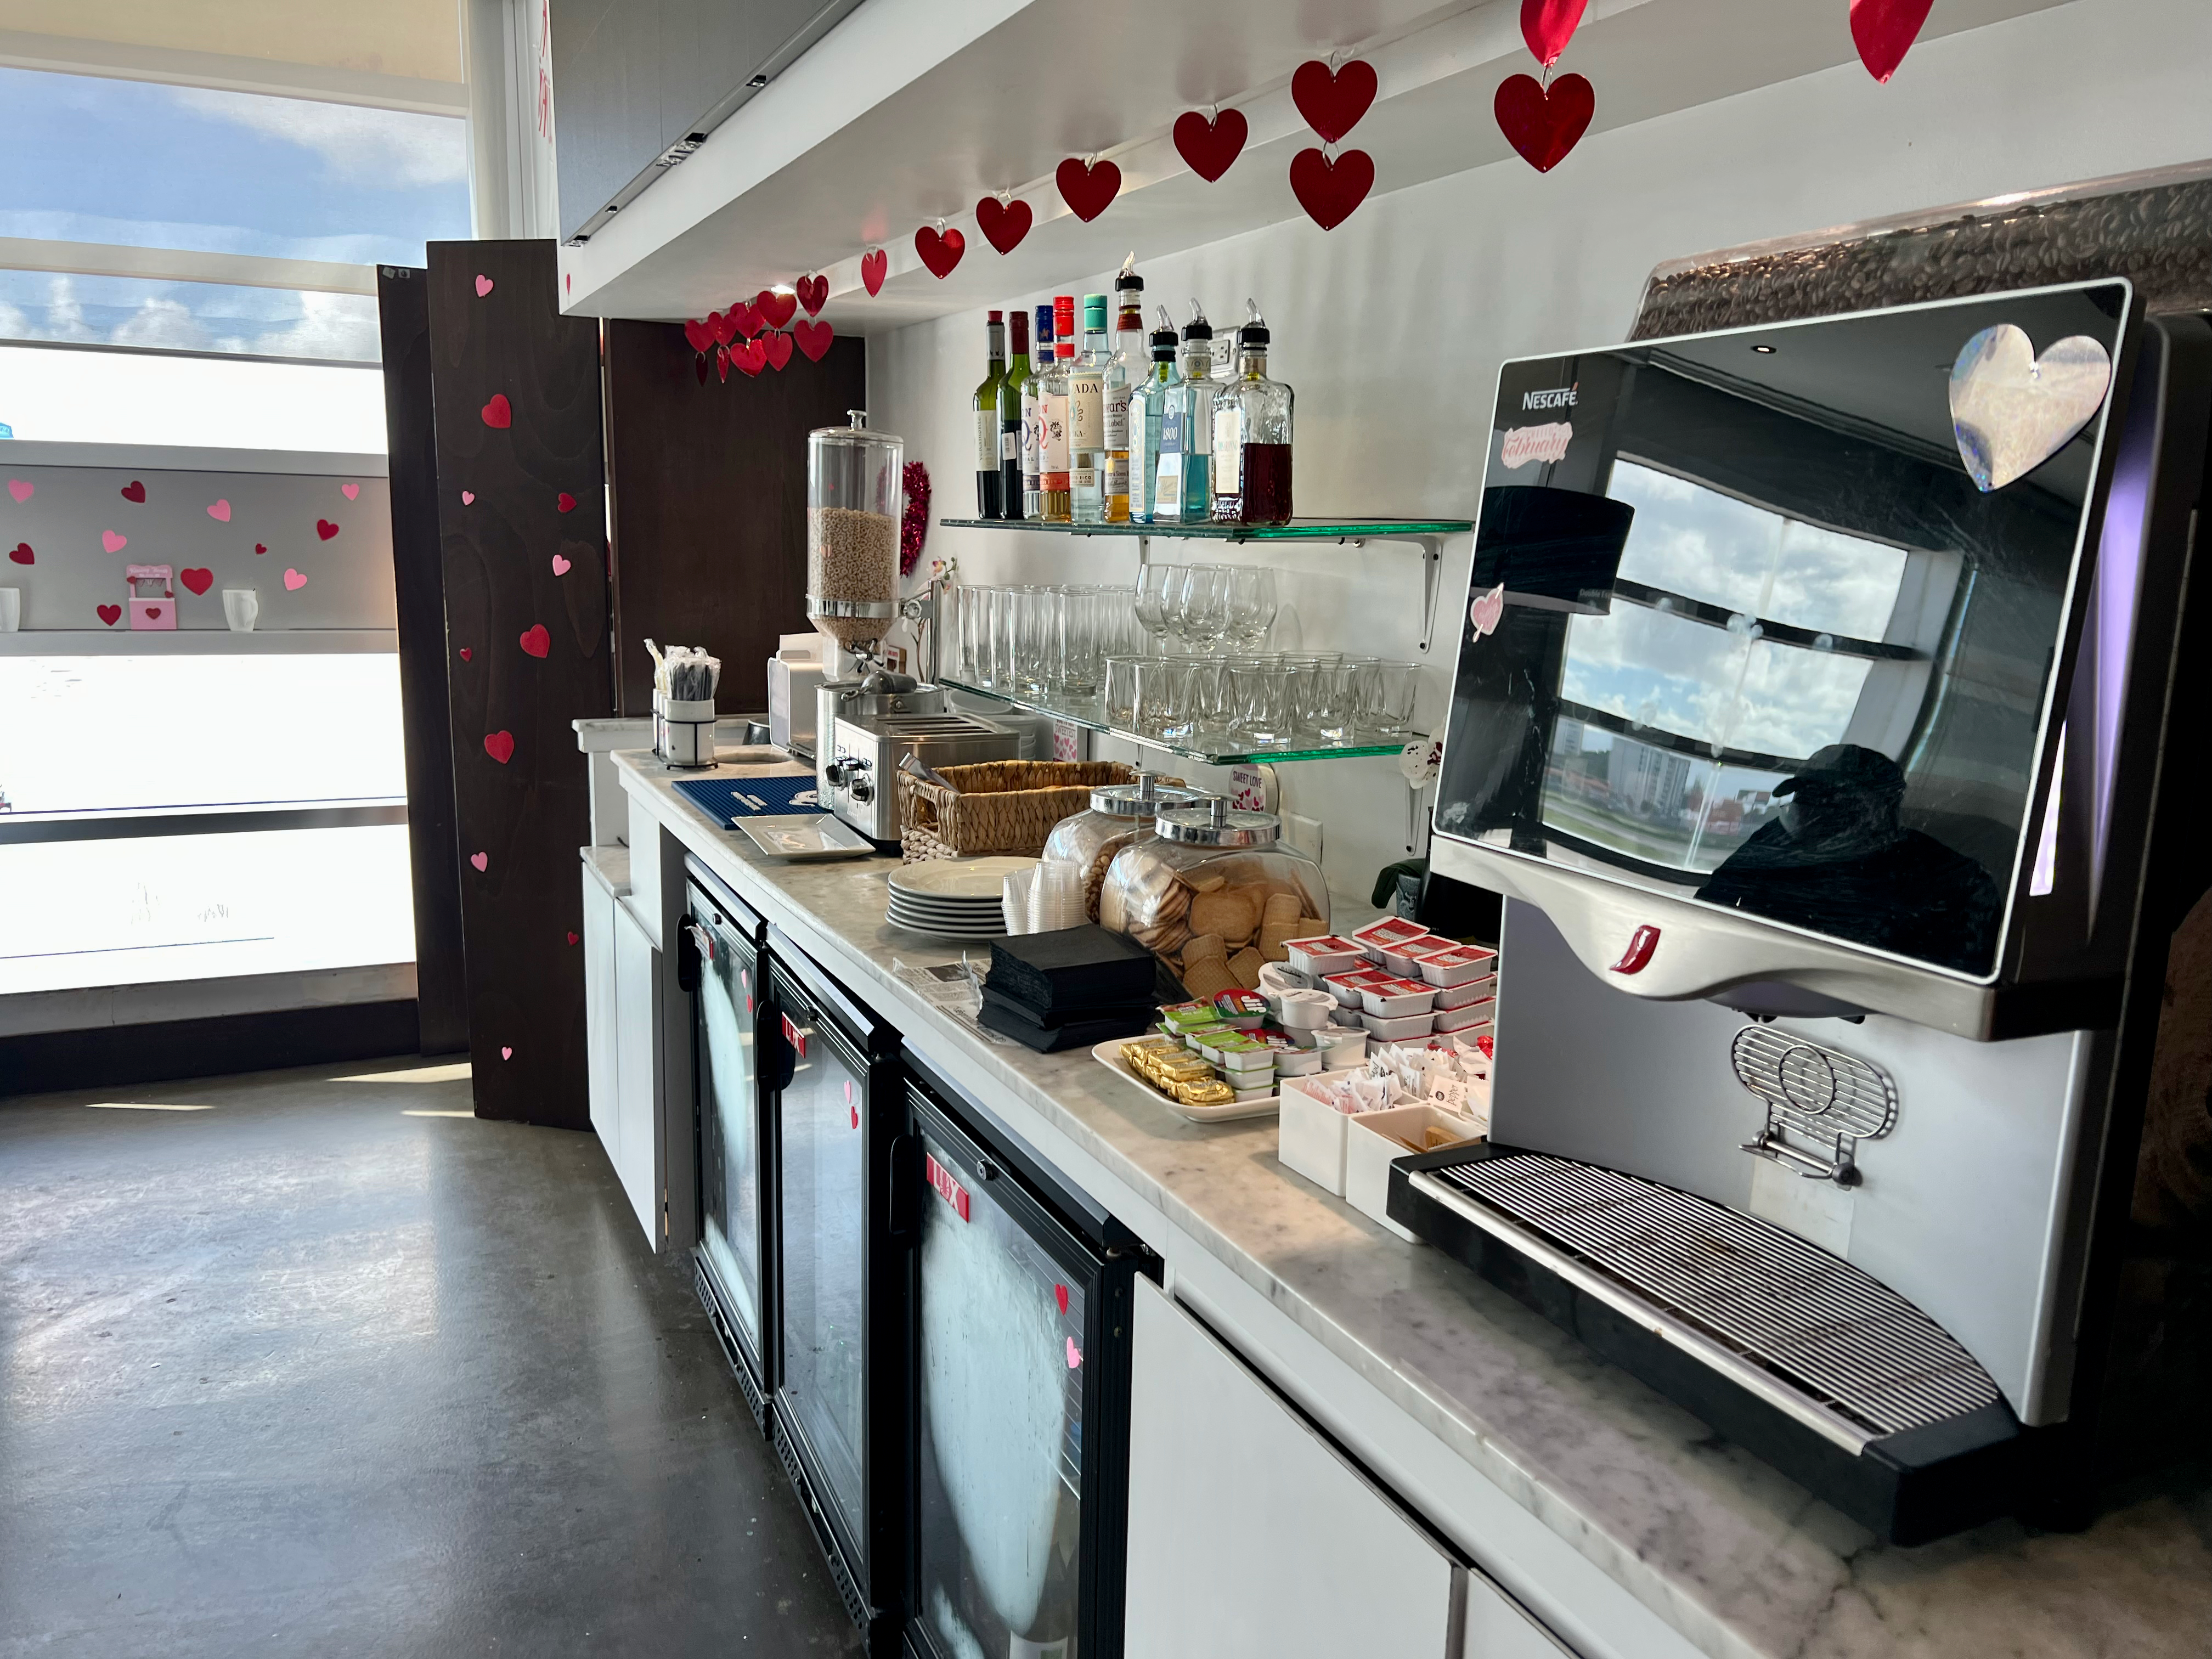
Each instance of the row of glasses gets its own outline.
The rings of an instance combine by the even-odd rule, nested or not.
[[[1337,653],[1241,656],[1109,654],[1105,660],[1103,712],[1108,726],[1141,736],[1188,747],[1258,750],[1353,747],[1410,734],[1419,672],[1416,665]]]
[[[1226,652],[1251,651],[1263,641],[1279,606],[1275,571],[1265,567],[1209,564],[1148,564],[1141,570],[1131,605],[1138,623],[1152,640],[1156,654],[1209,654],[1218,647]]]
[[[957,595],[954,661],[959,683],[1012,696],[1087,700],[1100,695],[1108,653],[1133,648],[1138,639],[1127,586],[1064,584],[1047,586],[962,586],[949,591]]]

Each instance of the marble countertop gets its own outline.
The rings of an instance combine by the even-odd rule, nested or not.
[[[672,775],[645,753],[616,757],[624,788],[672,833],[832,970],[877,1000],[925,1051],[949,1049],[1033,1111],[1630,1595],[1701,1652],[1729,1659],[2138,1659],[2212,1653],[2212,1491],[2181,1478],[2119,1495],[2086,1533],[2045,1534],[2005,1522],[1917,1549],[1888,1547],[1440,1252],[1407,1245],[1279,1164],[1273,1120],[1193,1126],[1079,1052],[1052,1056],[993,1045],[921,1001],[890,965],[944,963],[958,954],[885,923],[887,859],[793,865],[763,859],[743,836],[713,826],[671,787]]]

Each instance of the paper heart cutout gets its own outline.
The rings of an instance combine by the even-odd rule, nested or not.
[[[1072,1370],[1080,1368],[1083,1355],[1071,1336],[1066,1339],[1065,1353],[1067,1368]]]
[[[472,648],[466,647],[460,647],[458,651],[458,654],[465,663],[472,659]]]
[[[1594,88],[1585,77],[1571,72],[1553,81],[1548,89],[1534,77],[1518,73],[1499,84],[1494,100],[1494,115],[1500,128],[1516,150],[1539,172],[1548,173],[1573,149],[1587,129],[1595,113]]]
[[[1172,131],[1175,147],[1193,172],[1209,183],[1218,181],[1237,159],[1249,137],[1249,124],[1239,110],[1221,111],[1211,120],[1196,111],[1187,112],[1177,118]]]
[[[940,234],[933,226],[925,226],[917,231],[914,239],[917,254],[933,276],[942,281],[957,265],[964,251],[964,237],[957,228],[951,228]]]
[[[827,301],[829,290],[826,277],[818,274],[801,276],[794,285],[797,298],[810,317],[817,316]]]
[[[752,305],[769,329],[781,329],[795,316],[798,301],[795,293],[763,289],[753,299]]]
[[[474,277],[474,288],[477,297],[482,298],[489,295],[493,290],[495,284],[493,280],[485,275],[479,273]]]
[[[708,379],[709,359],[704,355],[695,356],[695,377],[699,385],[703,386]],[[727,353],[726,348],[714,348],[720,361],[722,379],[726,379],[726,363]]]
[[[766,331],[768,325],[760,310],[753,304],[732,306],[728,313],[737,335],[750,339]]]
[[[487,871],[489,860],[487,853],[480,851],[471,855],[469,861],[480,873]]]
[[[818,362],[830,349],[835,339],[834,328],[826,322],[802,319],[794,326],[793,336],[799,349],[811,361]]]
[[[793,336],[781,332],[771,332],[763,337],[756,344],[763,352],[768,363],[778,371],[783,370],[791,359],[793,345]]]
[[[732,349],[726,346],[716,346],[713,361],[718,382],[726,383],[732,359]],[[703,385],[704,380],[705,359],[701,359],[699,380]]]
[[[340,485],[341,494],[349,501],[356,500],[360,491],[360,485],[356,483],[346,483]]]
[[[864,253],[860,261],[860,270],[864,286],[872,298],[879,295],[887,274],[887,255],[882,248],[873,248]]]
[[[106,551],[112,554],[123,550],[128,545],[128,537],[112,531],[103,531],[102,535],[102,544]]]
[[[266,555],[267,550],[266,544],[257,543],[254,547],[254,553],[258,556]]]
[[[708,319],[708,331],[714,343],[726,347],[737,337],[738,331],[733,311],[711,313]]]
[[[11,562],[22,566],[33,566],[36,561],[33,550],[27,543],[20,542],[17,545],[9,552],[9,557]]]
[[[976,203],[975,214],[979,228],[988,240],[1001,255],[1011,253],[1026,236],[1031,228],[1034,215],[1027,202],[1020,200],[1002,201],[996,197],[986,197]]]
[[[528,655],[541,659],[547,658],[550,648],[550,633],[544,624],[538,623],[526,630],[520,637],[520,648]]]
[[[1379,86],[1375,69],[1366,61],[1355,58],[1334,72],[1325,61],[1316,59],[1301,64],[1292,76],[1291,92],[1294,104],[1312,129],[1326,143],[1334,143],[1346,136],[1361,119],[1372,103]]]
[[[196,596],[204,595],[212,585],[213,578],[211,569],[202,568],[180,569],[178,574],[179,580],[186,589]]]
[[[502,1045],[500,1051],[502,1060],[510,1060],[514,1051],[512,1046]]]
[[[857,1130],[860,1126],[860,1115],[857,1109],[857,1106],[848,1106],[851,1128]]]
[[[566,933],[567,941],[569,945],[573,946],[580,943],[580,936],[578,933],[573,930],[568,930]]]
[[[1476,638],[1486,637],[1494,632],[1503,615],[1504,587],[1502,582],[1491,590],[1477,597],[1470,606],[1469,617]]]
[[[340,526],[336,523],[324,520],[319,519],[316,525],[317,534],[321,540],[327,541],[336,537],[339,532]]]
[[[2038,358],[2029,336],[2014,324],[2001,324],[1976,332],[1961,349],[1951,371],[1949,397],[1955,441],[1966,470],[1982,492],[1993,492],[2033,471],[2063,448],[2095,416],[2109,390],[2112,367],[2105,346],[2087,335],[2058,339]]]
[[[1932,0],[1850,0],[1850,27],[1862,61],[1878,82],[1887,84],[1914,43],[1931,9]]]
[[[576,498],[570,493],[565,490],[559,492],[556,497],[556,511],[561,514],[565,514],[574,511],[578,505]]]
[[[120,489],[119,493],[123,498],[136,504],[143,504],[147,498],[147,492],[143,482],[135,479]]]
[[[731,353],[731,365],[749,378],[757,377],[768,364],[767,350],[762,340],[751,338]]]
[[[1062,161],[1055,170],[1055,181],[1064,201],[1077,216],[1086,222],[1097,219],[1116,197],[1122,179],[1119,166],[1108,160],[1088,165],[1079,158],[1070,157]]]
[[[295,568],[288,568],[283,574],[283,582],[288,591],[295,592],[306,586],[308,580],[307,576]]]
[[[1054,1284],[1054,1296],[1059,1313],[1064,1317],[1067,1313],[1070,1306],[1070,1297],[1066,1284]]]
[[[553,573],[556,577],[565,576],[573,567],[572,562],[563,556],[556,552],[551,558],[550,563]]]
[[[205,508],[208,516],[219,522],[229,523],[232,514],[231,504],[226,498],[220,499]]]
[[[512,406],[505,393],[496,393],[481,408],[481,416],[484,424],[496,429],[505,429],[512,425]]]
[[[697,319],[686,319],[682,325],[686,341],[696,353],[704,354],[715,343],[710,331],[704,322]]]
[[[1371,157],[1361,149],[1342,151],[1332,163],[1320,148],[1310,148],[1299,152],[1291,163],[1289,177],[1292,189],[1302,207],[1324,231],[1333,229],[1350,216],[1373,187],[1374,168]]]
[[[488,756],[501,765],[507,764],[511,759],[515,749],[515,741],[510,731],[503,729],[487,735],[483,741],[484,750]]]
[[[144,613],[149,621],[158,621],[163,614],[162,607],[159,605],[148,605]]]
[[[104,624],[113,627],[123,615],[119,605],[96,605],[96,613]]]
[[[1558,61],[1582,20],[1588,0],[1522,0],[1521,27],[1525,43],[1540,63],[1548,69]]]
[[[10,479],[8,483],[8,491],[14,501],[20,504],[30,499],[34,493],[36,488],[33,483],[18,479]]]
[[[471,505],[476,498],[474,491],[465,489],[460,492],[460,499],[464,506]]]

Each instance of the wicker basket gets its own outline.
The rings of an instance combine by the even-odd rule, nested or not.
[[[1135,781],[1135,769],[1121,762],[1002,761],[945,767],[941,773],[947,783],[933,784],[902,772],[898,775],[903,858],[907,862],[998,854],[1040,856],[1050,831],[1061,819],[1087,808],[1092,788]]]

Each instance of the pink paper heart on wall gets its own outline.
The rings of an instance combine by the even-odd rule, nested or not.
[[[502,1060],[510,1060],[514,1049],[510,1046],[503,1045],[501,1049],[501,1054]]]
[[[469,861],[480,873],[488,870],[489,858],[487,853],[480,851],[471,855]]]
[[[819,362],[833,343],[835,336],[832,325],[825,322],[801,319],[794,327],[793,335],[799,349],[810,361]]]
[[[333,522],[319,519],[317,522],[316,528],[319,538],[325,541],[333,538],[339,533],[340,526]]]
[[[553,573],[556,577],[565,576],[573,567],[571,561],[557,552],[551,558],[550,563]]]
[[[464,506],[471,505],[476,498],[473,491],[465,489],[460,491],[460,500]]]
[[[480,412],[483,423],[489,427],[501,429],[509,428],[512,423],[512,406],[505,393],[495,393],[482,408]]]
[[[570,492],[560,491],[556,498],[556,509],[559,513],[566,514],[574,511],[578,504],[575,497]]]
[[[498,763],[505,765],[511,760],[515,746],[515,741],[511,732],[502,729],[487,735],[483,741],[485,752]]]
[[[102,534],[102,544],[106,551],[112,554],[122,551],[128,545],[128,538],[113,531],[105,531]]]
[[[477,297],[482,298],[489,295],[493,290],[495,284],[494,280],[483,274],[477,274],[474,279],[474,288]]]
[[[547,657],[550,648],[550,633],[544,624],[539,623],[525,631],[520,637],[520,648],[528,655],[542,659]]]
[[[211,570],[207,568],[184,568],[178,573],[179,579],[187,590],[197,596],[204,594],[212,585],[213,578]]]
[[[136,504],[143,504],[147,498],[147,490],[143,482],[135,479],[118,491],[123,498]]]
[[[30,499],[33,494],[35,487],[31,482],[16,479],[9,479],[7,489],[14,501],[19,504]]]
[[[350,501],[357,499],[360,490],[360,485],[356,483],[346,483],[340,486],[342,495]]]
[[[95,611],[104,624],[112,627],[118,622],[122,615],[121,606],[114,605],[98,605]]]
[[[874,248],[863,254],[860,263],[860,270],[864,286],[872,298],[878,295],[887,276],[887,255],[882,248]]]
[[[458,651],[458,654],[464,662],[467,662],[472,659],[472,648],[466,647],[460,647]]]
[[[288,591],[295,592],[306,586],[308,579],[304,574],[288,567],[283,577],[284,586]]]
[[[232,514],[231,505],[226,498],[221,499],[205,507],[208,516],[219,522],[229,523]]]

